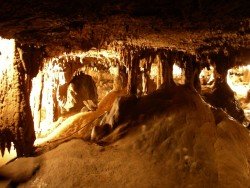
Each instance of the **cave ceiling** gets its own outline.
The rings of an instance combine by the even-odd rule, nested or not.
[[[190,53],[194,53],[202,49],[214,49],[215,47],[228,46],[235,49],[242,49],[245,53],[249,53],[250,25],[250,4],[248,0],[220,0],[216,1],[208,0],[139,0],[135,1],[123,0],[40,0],[0,0],[0,36],[7,38],[15,38],[18,43],[23,45],[40,46],[44,46],[48,56],[54,56],[58,53],[63,52],[69,52],[79,50],[87,50],[94,47],[99,49],[122,44],[130,44],[140,46],[148,46],[156,48],[171,48],[186,51]]]

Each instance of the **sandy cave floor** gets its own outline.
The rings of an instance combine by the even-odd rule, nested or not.
[[[222,112],[213,110],[194,92],[180,86],[172,92],[183,94],[181,95],[173,95],[170,93],[166,93],[168,97],[163,97],[162,93],[157,93],[157,101],[153,101],[156,97],[154,94],[142,100],[138,103],[138,108],[152,103],[152,106],[158,102],[164,106],[169,105],[162,113],[156,113],[146,120],[136,120],[132,127],[129,128],[127,134],[121,139],[107,146],[99,146],[94,143],[86,142],[80,139],[75,139],[65,142],[54,149],[37,157],[29,158],[21,158],[11,163],[0,168],[0,176],[5,178],[6,182],[1,181],[2,185],[10,180],[17,183],[18,187],[137,187],[249,187],[250,183],[250,140],[248,130],[231,118]]]

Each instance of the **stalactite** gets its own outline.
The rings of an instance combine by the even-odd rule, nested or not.
[[[127,84],[127,79],[126,68],[123,66],[119,64],[117,64],[117,73],[118,74],[114,73],[113,90],[117,91],[124,90],[122,89],[126,88]]]
[[[173,70],[174,58],[172,52],[161,52],[161,56],[162,70],[162,83],[164,87],[170,87],[174,85],[175,84],[173,78]]]
[[[167,83],[168,76],[167,75],[167,61],[166,63],[165,59],[161,58],[160,63],[161,72],[160,70],[161,78],[161,84],[163,84]]]
[[[135,95],[137,94],[137,76],[139,75],[137,75],[139,67],[139,59],[138,54],[133,54],[132,56],[131,54],[128,60],[129,60],[130,67],[129,65],[128,75],[128,79],[127,90],[128,94]]]
[[[145,72],[143,69],[142,76],[142,93],[143,95],[147,94],[148,89],[147,86],[147,84],[148,80]]]
[[[213,87],[212,92],[208,94],[205,96],[207,101],[214,106],[218,108],[222,108],[224,110],[231,116],[237,120],[241,123],[246,122],[246,118],[244,114],[244,112],[239,103],[235,98],[235,95],[233,91],[230,87],[227,82],[227,78],[228,70],[233,63],[231,62],[232,60],[229,55],[222,50],[220,50],[220,51],[209,54],[209,58],[214,68],[214,83]]]
[[[145,65],[143,70],[142,77],[142,91],[144,95],[148,94],[149,90],[149,86],[150,72],[146,66]]]
[[[39,129],[40,127],[41,120],[42,114],[42,98],[44,87],[44,76],[42,73],[41,78],[41,86],[39,94],[38,109],[38,121],[37,119],[38,123],[37,125]]]
[[[145,58],[145,62],[143,66],[142,79],[142,94],[144,95],[148,94],[149,90],[149,82],[150,78],[151,62],[151,53],[149,52],[147,56]]]
[[[16,147],[17,155],[18,157],[31,154],[31,153],[33,149],[33,145],[35,138],[34,125],[30,107],[29,102],[29,93],[27,90],[27,85],[25,79],[25,71],[20,61],[18,54],[16,56],[16,65],[15,65],[19,74],[18,75],[18,80],[20,92],[19,97],[19,104],[18,102],[19,108],[19,115],[18,124],[19,130],[17,133],[16,138],[14,141],[14,146]]]
[[[0,112],[1,110],[0,125],[0,143],[2,155],[6,146],[9,151],[12,141],[17,152],[17,156],[20,157],[24,155],[30,155],[33,150],[33,145],[35,138],[34,126],[33,122],[32,115],[29,103],[29,91],[27,83],[27,74],[29,73],[28,68],[22,60],[21,57],[23,58],[14,47],[13,49],[16,53],[13,56],[13,62],[10,56],[10,62],[6,62],[6,68],[1,76],[1,85],[0,89],[1,97],[1,105]],[[32,77],[33,74],[28,74]]]
[[[20,46],[18,43],[17,46],[17,50],[25,72],[30,78],[31,79],[37,75],[45,54],[44,54],[45,52],[43,51],[45,51],[43,47],[39,48],[35,48],[34,46]]]
[[[30,103],[33,117],[34,121],[34,124],[35,130],[36,132],[38,128],[39,130],[40,118],[41,100],[43,84],[43,74],[41,70],[36,77],[32,79],[32,88],[30,96]]]
[[[200,70],[199,65],[196,65],[196,67],[194,73],[194,87],[196,90],[197,91],[200,93],[201,91],[201,85],[199,75],[200,77],[201,68]]]
[[[163,69],[160,57],[159,56],[158,54],[156,58],[157,68],[157,89],[159,89],[162,83],[162,69]]]
[[[169,61],[167,58],[166,69],[167,83],[170,87],[171,86],[175,84],[173,78],[173,67],[174,63],[173,59],[170,58]]]
[[[229,67],[230,69],[229,65],[228,60],[229,62],[229,57],[225,56],[223,51],[222,50],[217,53],[212,54],[211,53],[210,58],[214,67],[214,75],[215,85],[220,85],[220,83],[224,83],[227,84],[227,74]]]
[[[193,57],[188,55],[186,55],[185,57],[184,55],[185,67],[185,85],[189,86],[190,88],[194,88],[194,83],[195,67],[195,62]]]
[[[122,86],[123,90],[127,85],[128,81],[128,76],[126,72],[126,67],[122,65],[123,66],[119,66],[119,74],[122,80]]]
[[[58,82],[56,79],[55,84],[55,89],[54,87],[52,91],[53,107],[53,120],[54,122],[57,121],[57,120],[59,116],[59,107],[57,98]]]
[[[220,84],[228,85],[227,82],[227,74],[228,70],[226,69],[222,70],[224,71],[219,70],[217,66],[215,66],[214,69],[214,87],[219,87],[222,85]]]

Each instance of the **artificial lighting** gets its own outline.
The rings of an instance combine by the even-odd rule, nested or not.
[[[238,98],[245,98],[247,95],[247,93],[250,89],[250,65],[246,65],[248,66],[242,66],[228,70],[227,78],[227,82],[230,87],[236,94]]]
[[[120,75],[119,74],[119,70],[117,66],[111,66],[109,69],[110,74],[116,76]]]
[[[201,80],[201,84],[204,85],[211,84],[214,80],[214,69],[211,65],[208,70],[208,68],[201,69],[203,70],[201,71],[199,77]]]
[[[182,69],[178,66],[175,64],[173,66],[173,75],[174,79],[176,77],[181,77],[182,75]]]
[[[15,40],[13,39],[5,39],[0,37],[0,79],[4,76],[4,72],[5,72],[10,69],[11,71],[11,67],[13,66],[14,59],[15,47]]]
[[[156,77],[157,77],[158,73],[158,68],[157,64],[152,64],[150,72],[150,76],[152,80],[153,79]]]

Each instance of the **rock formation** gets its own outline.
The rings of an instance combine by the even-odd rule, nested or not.
[[[0,3],[0,36],[6,39],[13,39],[13,57],[6,56],[5,60],[0,62],[0,147],[2,155],[14,144],[18,157],[41,153],[67,140],[75,137],[102,145],[111,145],[125,135],[133,137],[132,130],[137,134],[141,124],[159,118],[159,121],[167,121],[168,125],[154,124],[154,131],[149,133],[153,138],[146,136],[149,145],[141,147],[148,151],[157,151],[157,155],[165,155],[155,148],[166,146],[164,152],[172,151],[171,140],[166,142],[169,128],[177,132],[183,122],[185,126],[191,122],[196,126],[192,130],[186,129],[184,140],[196,140],[191,136],[196,136],[201,140],[210,138],[203,133],[206,129],[212,136],[211,143],[216,144],[216,153],[209,142],[207,156],[212,166],[205,164],[208,173],[215,170],[217,163],[214,158],[221,160],[219,149],[223,142],[224,126],[234,132],[233,126],[240,127],[236,132],[244,136],[244,146],[248,144],[247,131],[242,125],[249,126],[249,121],[246,116],[249,100],[249,90],[244,99],[238,100],[227,79],[231,69],[241,66],[249,67],[250,59],[250,3],[246,0],[231,1],[193,0],[140,0],[136,1],[94,0],[63,0],[53,1],[49,0],[37,1],[8,0]],[[179,156],[184,150],[175,155],[178,162],[187,164],[180,167],[198,173],[199,164],[187,157],[181,162]],[[184,147],[193,150],[196,157],[205,152],[196,145],[180,145]],[[177,65],[181,71],[181,83],[175,80],[174,69]],[[46,141],[35,150],[33,146],[36,136]],[[210,70],[212,80],[206,77],[201,78],[201,72],[205,69]],[[207,185],[215,186],[211,182],[216,181],[216,173],[211,175]],[[241,100],[245,103],[246,108],[242,110]],[[174,181],[175,175],[175,170],[170,174]],[[240,150],[248,156],[248,150]],[[203,131],[193,134],[202,127]],[[176,168],[166,162],[171,169]],[[249,179],[240,185],[246,185]],[[7,64],[8,59],[14,60]],[[172,153],[167,156],[174,158]],[[189,113],[186,109],[195,111]],[[140,146],[143,142],[137,140]],[[250,87],[245,83],[244,88]],[[173,128],[171,122],[177,126]],[[51,138],[48,143],[46,137]],[[235,151],[240,148],[234,146]],[[246,179],[249,175],[243,174]]]

